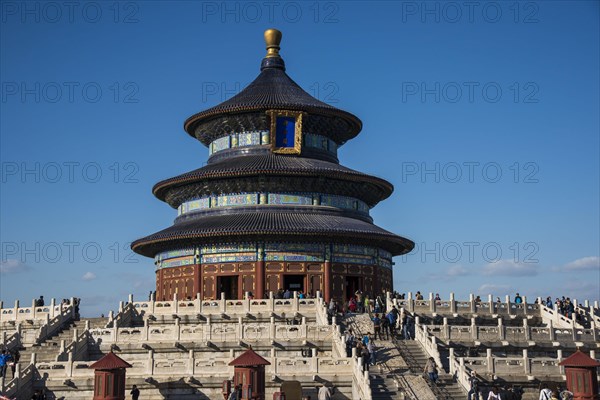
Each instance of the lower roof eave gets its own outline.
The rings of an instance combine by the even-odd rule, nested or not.
[[[157,238],[146,237],[135,241],[131,244],[131,249],[138,254],[148,257],[152,257],[161,252],[174,249],[222,242],[229,243],[254,241],[279,242],[316,242],[339,243],[348,243],[368,245],[381,248],[390,252],[394,257],[409,253],[414,247],[414,242],[409,239],[392,234],[384,236],[364,235],[350,233],[306,232],[298,233],[250,232],[252,233],[231,235],[227,234],[209,234],[205,235],[191,234],[183,234]]]

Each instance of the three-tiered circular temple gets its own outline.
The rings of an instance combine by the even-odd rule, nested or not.
[[[415,243],[374,225],[369,210],[392,193],[393,187],[389,182],[339,165],[337,149],[360,132],[363,124],[357,117],[313,98],[301,88],[286,74],[284,61],[279,55],[280,32],[270,29],[265,34],[268,52],[262,62],[260,75],[245,89],[229,100],[189,118],[185,123],[185,130],[209,148],[209,159],[205,167],[157,183],[152,190],[155,196],[178,210],[178,216],[171,227],[136,241],[131,246],[136,253],[155,258],[157,300],[200,296],[204,299],[218,298],[222,292],[229,298],[242,298],[244,292],[252,292],[257,298],[282,288],[314,294],[320,290],[326,298],[346,299],[359,289],[366,293],[377,294],[393,289],[392,256],[408,253]]]

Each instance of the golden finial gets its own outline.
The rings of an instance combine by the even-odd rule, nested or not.
[[[265,31],[264,36],[266,45],[267,53],[266,58],[279,57],[280,43],[282,38],[282,34],[279,30],[275,29],[269,29]]]

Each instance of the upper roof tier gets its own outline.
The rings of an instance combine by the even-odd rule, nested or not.
[[[286,74],[284,61],[279,54],[279,45],[281,38],[281,32],[270,28],[264,33],[268,52],[261,65],[261,72],[257,78],[239,93],[230,99],[216,106],[189,117],[183,125],[186,132],[208,146],[211,141],[232,132],[239,132],[247,130],[266,129],[268,121],[265,111],[275,109],[307,112],[306,120],[307,132],[312,131],[311,127],[321,130],[326,129],[317,133],[329,136],[340,145],[357,135],[362,128],[362,122],[354,115],[325,103],[313,97],[305,91]]]

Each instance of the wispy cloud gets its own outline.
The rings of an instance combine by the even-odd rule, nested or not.
[[[513,276],[534,276],[538,274],[538,265],[531,263],[520,263],[513,260],[499,260],[499,261],[490,263],[486,265],[483,269],[483,274],[486,275]]]
[[[32,268],[17,259],[8,259],[0,262],[0,274],[7,274],[24,272]]]
[[[465,268],[459,265],[454,265],[447,269],[446,275],[449,277],[453,277],[464,276],[468,274],[468,270]]]
[[[90,281],[95,279],[98,277],[92,272],[88,271],[83,275],[81,279],[85,281]]]
[[[452,265],[447,268],[443,270],[438,273],[429,273],[421,278],[430,281],[452,281],[456,278],[463,276],[468,275],[469,271],[464,267],[460,265]]]
[[[566,264],[564,267],[565,270],[570,271],[596,270],[600,269],[600,257],[594,256],[588,257],[583,257]]]
[[[478,293],[487,294],[494,294],[497,296],[504,294],[508,294],[514,292],[514,290],[510,285],[488,284],[482,284],[478,289]]]

